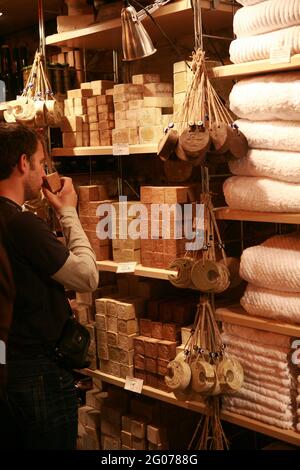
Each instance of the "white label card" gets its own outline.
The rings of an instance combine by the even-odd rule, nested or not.
[[[118,263],[117,270],[116,272],[119,273],[128,273],[135,272],[135,267],[136,269],[137,262],[126,262],[122,263]]]
[[[113,155],[117,155],[115,156],[122,155],[129,155],[129,144],[127,143],[120,143],[116,144],[113,144],[112,149]]]
[[[125,384],[124,389],[137,393],[141,394],[142,393],[143,381],[142,379],[126,376],[126,380]]]
[[[276,46],[278,47],[272,47],[270,50],[270,63],[274,64],[277,63],[290,63],[291,61],[291,48],[287,46],[281,46],[283,47]]]

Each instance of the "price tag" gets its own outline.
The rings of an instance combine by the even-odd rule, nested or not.
[[[290,63],[291,61],[291,48],[287,46],[279,46],[275,47],[270,48],[270,63],[274,64],[275,63]]]
[[[137,262],[122,262],[124,263],[119,263],[117,267],[117,273],[128,273],[135,272],[135,267],[136,269]]]
[[[113,155],[117,156],[124,155],[129,155],[129,144],[127,143],[120,143],[118,144],[113,144],[112,149]]]
[[[126,380],[125,384],[124,389],[137,393],[141,394],[142,393],[143,381],[142,379],[126,376]]]

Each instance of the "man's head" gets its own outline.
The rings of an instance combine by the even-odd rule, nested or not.
[[[32,199],[37,197],[41,188],[43,182],[42,178],[45,174],[44,167],[44,149],[41,137],[32,129],[18,123],[9,124],[1,123],[0,126],[0,182],[16,178],[21,185],[24,191],[24,200]]]

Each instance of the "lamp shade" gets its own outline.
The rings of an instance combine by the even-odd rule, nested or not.
[[[123,61],[132,61],[144,58],[149,56],[155,53],[156,51],[151,40],[149,36],[138,17],[135,8],[130,5],[123,8],[121,12],[122,34],[122,45],[124,58]]]

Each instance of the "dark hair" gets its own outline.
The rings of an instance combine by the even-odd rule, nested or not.
[[[17,164],[22,154],[26,154],[28,160],[36,152],[38,143],[41,138],[36,131],[20,123],[0,123],[0,180],[8,178]]]

